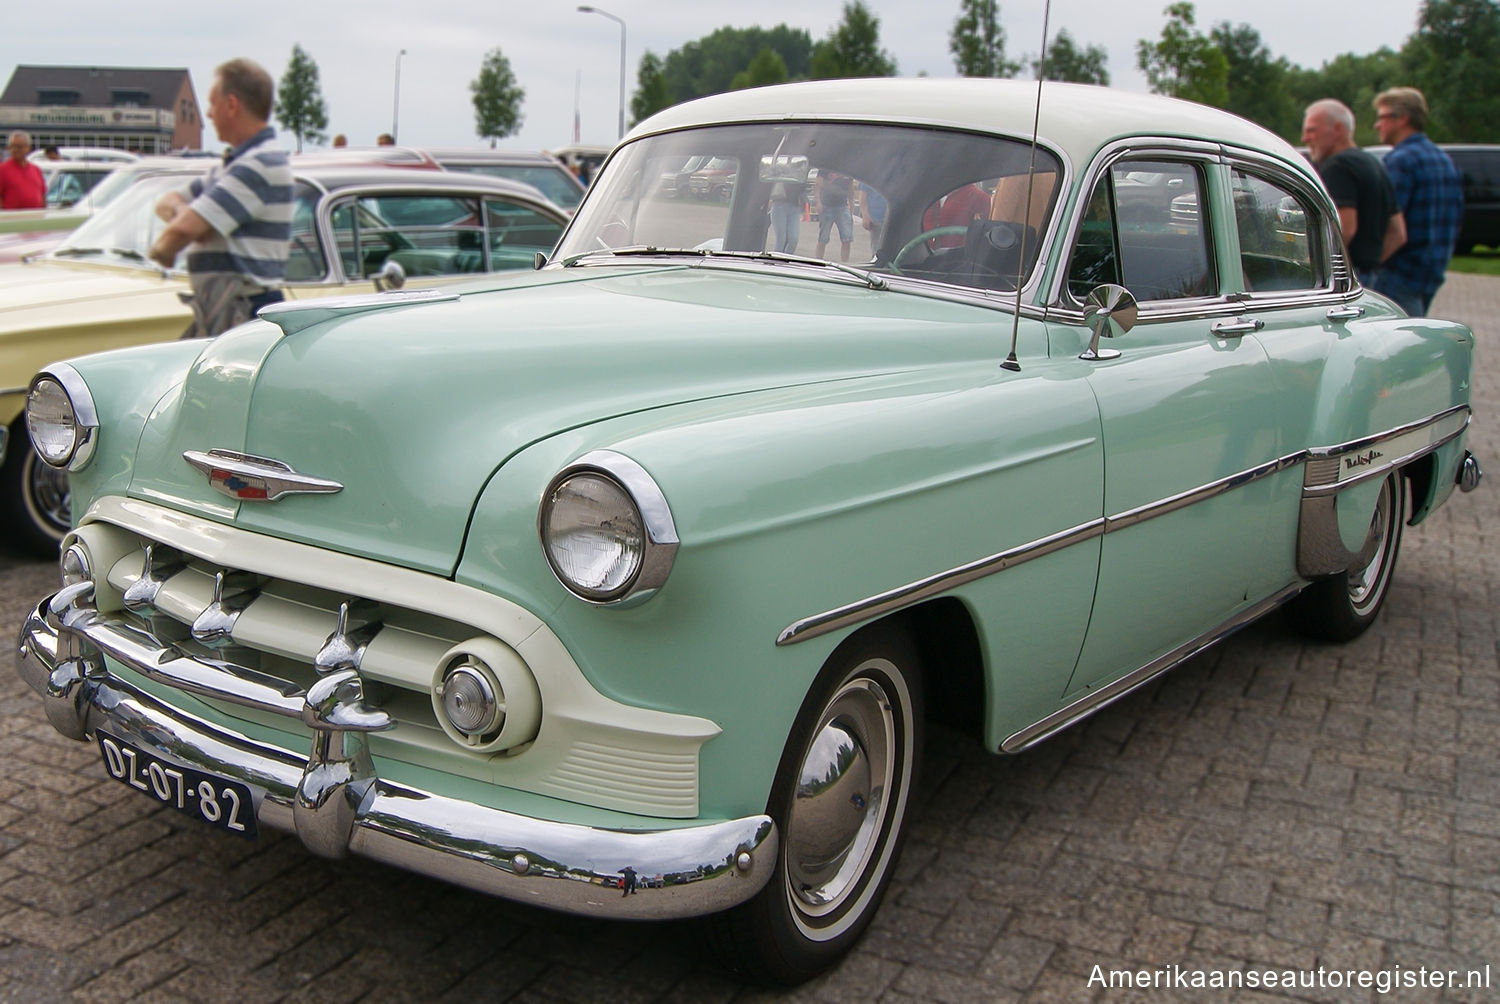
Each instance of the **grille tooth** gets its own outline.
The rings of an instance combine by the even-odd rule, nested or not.
[[[383,627],[375,604],[365,600],[349,599],[340,603],[335,628],[313,659],[313,667],[321,675],[347,670],[359,670],[368,644]]]
[[[163,544],[147,543],[144,550],[142,575],[123,592],[123,604],[127,609],[141,613],[147,613],[153,605],[162,585],[170,578],[187,567],[186,557],[180,552]]]

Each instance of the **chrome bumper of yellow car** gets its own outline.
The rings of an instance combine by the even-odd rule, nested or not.
[[[255,825],[294,833],[315,853],[336,858],[349,852],[501,897],[574,914],[630,919],[660,919],[702,915],[733,907],[761,890],[775,866],[779,840],[774,822],[762,815],[669,829],[623,831],[543,820],[395,784],[376,775],[360,729],[381,727],[373,720],[360,718],[359,696],[336,686],[326,694],[288,694],[220,667],[185,656],[137,627],[94,611],[83,585],[50,596],[30,614],[19,635],[17,664],[20,677],[43,697],[47,717],[59,732],[77,740],[99,737],[157,763],[157,777],[176,774],[181,808],[181,771],[226,779],[250,789]],[[294,703],[316,737],[307,755],[248,738],[172,708],[111,671],[105,655],[148,678],[189,677],[187,689],[257,705],[264,699],[286,713]]]

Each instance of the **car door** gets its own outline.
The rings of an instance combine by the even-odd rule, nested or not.
[[[1139,321],[1115,344],[1117,358],[1081,360],[1100,410],[1104,442],[1103,534],[1095,599],[1085,643],[1065,696],[1070,700],[1175,654],[1257,600],[1255,584],[1265,579],[1260,551],[1266,530],[1266,486],[1246,477],[1277,458],[1280,444],[1263,387],[1267,359],[1224,287],[1235,286],[1219,233],[1224,177],[1216,153],[1166,150],[1158,154],[1121,156],[1098,174],[1068,268],[1063,302],[1080,307],[1089,290],[1106,281],[1129,288],[1139,302]],[[1072,338],[1059,337],[1061,345],[1088,344],[1081,323]]]

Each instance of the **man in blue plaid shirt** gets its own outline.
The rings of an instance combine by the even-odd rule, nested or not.
[[[1376,129],[1381,141],[1393,147],[1383,160],[1406,224],[1407,241],[1383,263],[1372,284],[1374,289],[1395,301],[1411,316],[1424,316],[1443,280],[1460,228],[1463,206],[1461,175],[1450,158],[1427,137],[1428,106],[1422,93],[1414,88],[1400,87],[1384,91],[1373,100],[1377,112]]]

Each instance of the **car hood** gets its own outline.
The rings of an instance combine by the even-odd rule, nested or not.
[[[65,318],[68,324],[86,323],[96,317],[133,315],[154,298],[173,304],[168,313],[180,313],[183,309],[175,298],[176,291],[188,289],[184,279],[163,276],[158,270],[142,267],[48,260],[39,262],[0,264],[0,333],[57,327],[59,318]]]
[[[555,434],[610,418],[689,402],[915,369],[984,344],[996,359],[1002,326],[995,312],[838,282],[781,279],[699,269],[638,267],[626,270],[528,273],[421,306],[396,306],[327,318],[287,335],[263,320],[220,337],[204,350],[178,394],[160,404],[141,441],[131,492],[267,532],[446,574],[458,561],[472,506],[495,469],[518,451]],[[181,458],[184,451],[232,450],[285,463],[300,474],[342,484],[337,494],[292,494],[272,503],[230,500]]]

